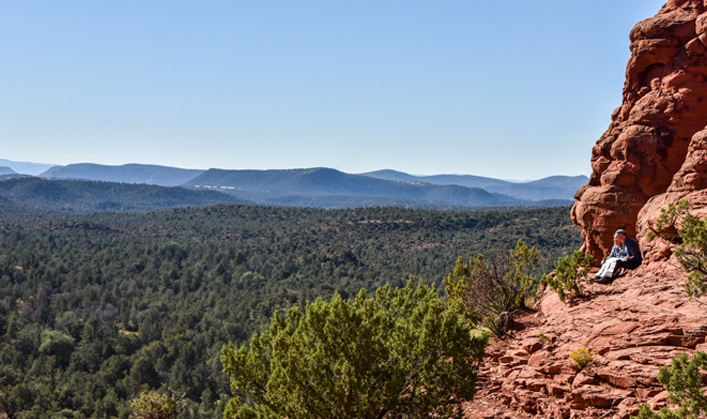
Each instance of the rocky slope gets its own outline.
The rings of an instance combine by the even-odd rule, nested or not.
[[[628,64],[622,104],[613,114],[611,125],[593,148],[592,159],[592,173],[588,184],[577,192],[572,218],[580,227],[585,240],[585,248],[599,261],[610,246],[613,232],[618,228],[624,228],[631,234],[637,234],[649,257],[656,260],[666,257],[670,252],[666,242],[659,240],[651,245],[653,222],[663,206],[704,188],[707,184],[705,153],[707,116],[707,85],[705,81],[707,74],[707,8],[703,0],[670,0],[657,15],[636,25],[630,34],[632,55]],[[703,197],[700,192],[692,198]]]
[[[705,337],[707,325],[705,308],[687,298],[683,288],[685,276],[672,262],[658,262],[637,270],[609,285],[584,283],[584,296],[567,304],[560,302],[556,294],[548,290],[534,312],[515,313],[513,329],[505,338],[487,347],[487,357],[481,370],[479,391],[474,401],[466,406],[466,417],[470,419],[495,418],[608,418],[623,419],[637,414],[638,404],[647,403],[656,408],[667,405],[667,395],[656,379],[660,366],[669,365],[672,356],[682,353],[692,354],[696,350],[706,350]],[[593,359],[580,371],[569,355],[579,347],[593,350]]]

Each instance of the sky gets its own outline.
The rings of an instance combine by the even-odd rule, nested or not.
[[[0,158],[62,165],[87,162],[114,165],[140,163],[192,168],[255,169],[330,167],[351,173],[393,169],[421,175],[452,173],[511,179],[536,179],[552,175],[589,175],[591,148],[609,125],[612,111],[620,105],[629,48],[629,32],[636,23],[656,14],[665,1],[648,0],[536,1],[379,0],[121,1],[0,0]]]

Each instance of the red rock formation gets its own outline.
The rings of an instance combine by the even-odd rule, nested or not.
[[[707,218],[707,128],[695,134],[692,138],[685,161],[665,193],[656,196],[650,199],[640,212],[637,220],[638,234],[640,244],[648,260],[658,260],[667,258],[672,254],[676,247],[670,236],[674,230],[662,231],[655,229],[656,220],[661,214],[661,210],[684,199],[688,200],[692,206],[691,213],[702,218]]]
[[[480,386],[474,401],[464,407],[468,419],[495,418],[627,418],[638,413],[639,404],[646,403],[655,409],[667,405],[668,396],[656,379],[660,367],[668,364],[676,354],[707,350],[704,308],[684,293],[686,275],[670,258],[675,246],[670,240],[670,231],[656,231],[655,222],[663,208],[682,199],[690,201],[695,215],[707,218],[707,0],[670,0],[654,18],[638,23],[631,33],[631,58],[628,64],[622,104],[615,112],[610,127],[593,148],[592,160],[593,172],[588,185],[578,191],[571,216],[581,230],[585,241],[584,249],[600,260],[611,245],[613,232],[620,227],[637,236],[649,263],[608,285],[585,284],[585,296],[567,304],[562,304],[554,293],[549,292],[539,301],[539,312],[515,313],[515,331],[490,345],[479,378]],[[593,349],[593,359],[580,371],[569,355],[578,348]]]
[[[665,242],[657,242],[651,247],[647,236],[651,220],[655,220],[657,207],[675,198],[676,194],[685,195],[705,187],[705,140],[707,132],[700,133],[707,124],[707,33],[707,3],[702,0],[670,0],[657,15],[636,25],[630,34],[632,55],[628,65],[622,105],[614,112],[611,125],[593,148],[592,161],[592,173],[589,184],[579,190],[576,195],[577,202],[572,211],[573,220],[581,229],[585,242],[584,249],[600,260],[611,245],[613,232],[618,228],[624,228],[631,234],[637,233],[642,245],[649,248],[650,257],[659,258],[670,254],[670,246]],[[651,204],[644,212],[646,222],[639,221],[639,213],[653,197]],[[665,192],[672,196],[660,198]]]
[[[490,345],[480,372],[480,385],[474,401],[465,406],[466,419],[539,418],[609,418],[626,419],[631,415],[636,415],[640,404],[646,403],[656,408],[667,405],[667,394],[656,379],[660,367],[671,363],[671,357],[683,353],[693,354],[695,350],[706,351],[704,310],[699,304],[689,299],[684,291],[685,274],[671,263],[657,262],[651,265],[650,272],[635,271],[610,285],[584,284],[586,297],[577,299],[570,304],[561,303],[556,294],[548,291],[540,303],[538,312],[516,313],[514,320],[516,328],[506,337]],[[579,347],[593,350],[593,359],[580,371],[569,355]]]

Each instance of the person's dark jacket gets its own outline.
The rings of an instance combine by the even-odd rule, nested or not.
[[[621,249],[616,245],[613,246],[609,257],[614,257],[623,259],[627,259],[639,261],[642,261],[642,256],[637,242],[633,239],[627,236]]]

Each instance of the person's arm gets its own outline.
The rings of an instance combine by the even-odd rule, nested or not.
[[[626,242],[626,246],[627,258],[630,260],[638,258],[639,260],[641,257],[640,250],[636,241],[635,240],[631,240]]]
[[[608,257],[611,258],[615,258],[619,257],[619,253],[620,249],[616,244],[614,244]]]

